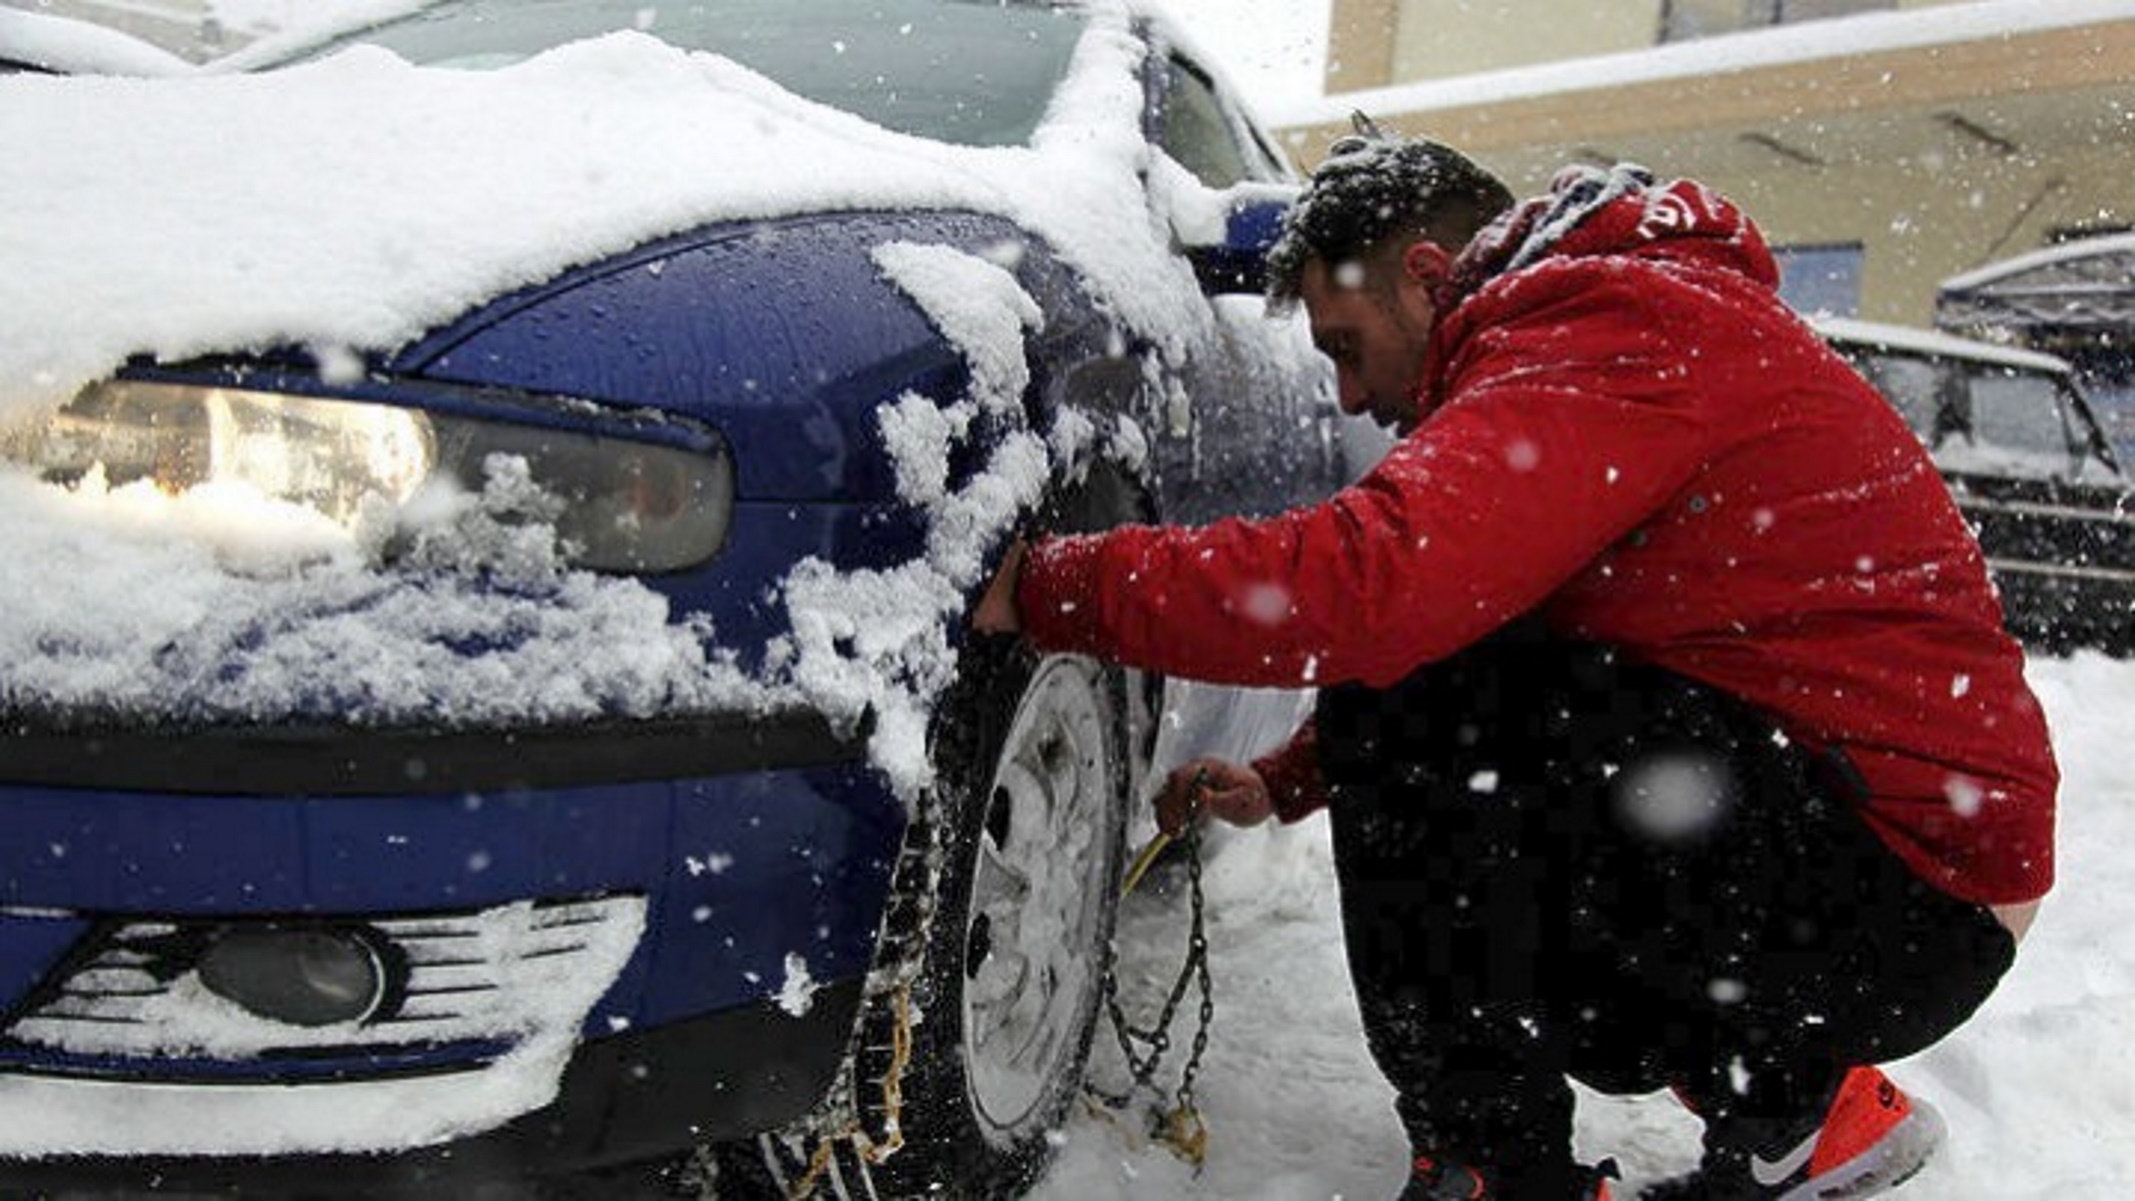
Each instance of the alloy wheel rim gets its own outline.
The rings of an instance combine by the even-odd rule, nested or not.
[[[1080,1028],[1099,984],[1097,946],[1108,857],[1100,839],[1116,776],[1099,676],[1093,663],[1057,657],[1042,662],[1020,704],[989,786],[966,919],[962,1026],[971,1102],[990,1139],[1012,1141],[1041,1119],[1055,1080],[1080,1049]]]

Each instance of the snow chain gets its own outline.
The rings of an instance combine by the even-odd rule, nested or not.
[[[880,1164],[901,1149],[902,1080],[912,1056],[912,992],[921,975],[944,858],[939,810],[930,805],[923,807],[893,869],[890,904],[883,917],[881,965],[867,978],[856,1052],[844,1077],[811,1117],[802,1120],[794,1134],[814,1140],[805,1168],[784,1186],[791,1201],[814,1197],[826,1174],[833,1172],[838,1149],[846,1145],[866,1164]],[[1198,987],[1197,1029],[1169,1107],[1153,1114],[1150,1135],[1199,1169],[1205,1158],[1209,1133],[1195,1103],[1195,1083],[1206,1051],[1213,1015],[1199,831],[1191,828],[1180,837],[1185,845],[1191,905],[1188,952],[1155,1025],[1146,1031],[1130,1026],[1119,1001],[1115,946],[1106,942],[1101,988],[1104,1004],[1136,1086],[1163,1098],[1156,1076],[1171,1045],[1170,1033],[1189,987]],[[1085,1091],[1115,1111],[1128,1107],[1135,1088],[1114,1096],[1088,1083]],[[879,1106],[868,1106],[861,1094],[870,1083],[878,1089]],[[857,1066],[866,1057],[884,1060],[879,1073]],[[1146,1055],[1135,1050],[1137,1042],[1150,1048]]]
[[[1190,902],[1188,951],[1155,1024],[1146,1030],[1129,1024],[1118,997],[1116,949],[1107,943],[1101,986],[1102,996],[1120,1048],[1137,1087],[1147,1090],[1162,1102],[1165,1092],[1155,1079],[1172,1042],[1170,1032],[1190,986],[1199,993],[1198,1019],[1190,1050],[1169,1105],[1153,1114],[1150,1135],[1199,1169],[1207,1155],[1208,1129],[1195,1104],[1195,1084],[1206,1049],[1214,1011],[1205,926],[1205,908],[1199,830],[1191,825],[1180,837],[1186,852]],[[1113,1095],[1090,1083],[1086,1091],[1114,1111],[1129,1105],[1135,1088]],[[1146,1054],[1137,1049],[1137,1044],[1147,1047]]]
[[[894,1018],[891,1034],[891,1064],[880,1080],[883,1119],[879,1130],[872,1135],[860,1121],[852,1120],[844,1130],[820,1136],[806,1169],[788,1188],[788,1195],[793,1201],[813,1197],[818,1183],[831,1164],[839,1141],[849,1141],[857,1154],[870,1165],[881,1163],[902,1148],[901,1115],[901,1081],[911,1057],[910,983],[900,986],[890,1002]]]

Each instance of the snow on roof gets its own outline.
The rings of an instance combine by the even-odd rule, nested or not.
[[[1829,338],[1917,353],[1987,362],[2067,376],[2071,369],[2065,361],[2053,356],[1960,337],[1936,331],[1833,317],[1814,317],[1810,323],[1821,334]]]
[[[2128,256],[2128,287],[2135,290],[2135,233],[2120,233],[2066,242],[1994,262],[1943,280],[1939,287],[1941,292],[1960,292],[2011,279],[2043,267],[2107,256]]]
[[[1718,74],[1889,51],[1944,46],[2044,30],[2130,19],[2128,0],[1979,0],[1973,3],[1942,5],[1791,24],[1666,44],[1652,48],[1356,91],[1285,105],[1270,115],[1283,128],[1343,122],[1358,107],[1380,117]]]

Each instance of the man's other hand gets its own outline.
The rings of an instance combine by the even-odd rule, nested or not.
[[[1156,799],[1158,825],[1167,834],[1175,836],[1205,813],[1237,826],[1255,826],[1273,814],[1271,797],[1259,773],[1250,767],[1203,757],[1171,771]]]

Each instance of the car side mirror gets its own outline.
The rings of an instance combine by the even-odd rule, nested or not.
[[[1189,240],[1185,252],[1205,295],[1256,294],[1263,292],[1266,280],[1266,256],[1280,235],[1285,216],[1297,197],[1297,189],[1287,185],[1243,184],[1218,194],[1223,204],[1221,241],[1212,239],[1202,244]]]

